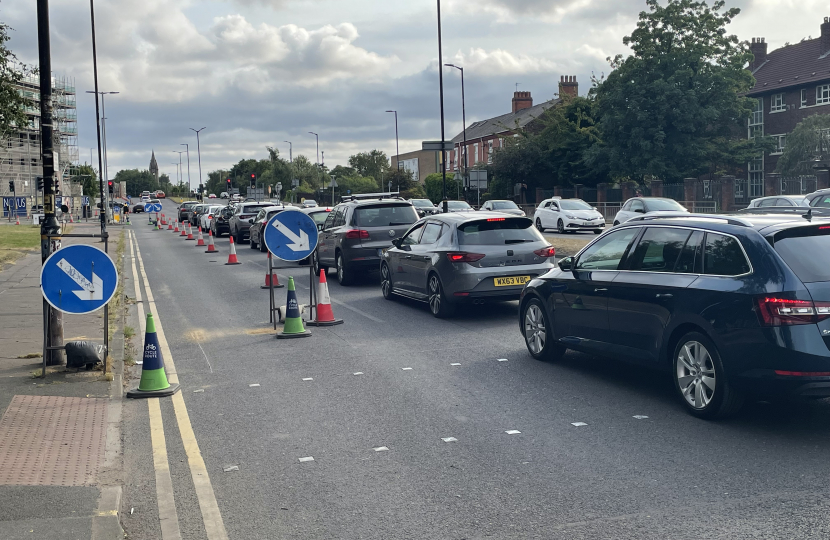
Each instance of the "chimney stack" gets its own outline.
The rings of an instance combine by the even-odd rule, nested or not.
[[[567,95],[569,96],[576,97],[578,96],[578,84],[575,76],[561,76],[559,84],[559,93],[560,99]]]
[[[515,113],[521,110],[531,108],[533,105],[533,100],[531,96],[531,92],[518,92],[514,92],[514,96],[512,100],[512,112]]]
[[[821,54],[822,56],[830,53],[830,17],[824,17],[824,21],[820,28],[821,28],[821,42],[820,40],[821,48]]]
[[[764,38],[752,38],[750,46],[750,51],[754,57],[749,66],[750,71],[754,71],[766,61],[767,51],[767,45]]]

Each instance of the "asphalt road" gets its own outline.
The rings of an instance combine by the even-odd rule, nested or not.
[[[166,231],[154,231],[139,217],[133,226],[177,368],[183,394],[230,539],[310,539],[393,538],[504,539],[827,538],[830,534],[828,502],[830,404],[826,401],[788,407],[757,402],[729,422],[704,422],[687,415],[673,396],[669,379],[638,367],[574,353],[557,363],[540,363],[528,356],[518,328],[516,301],[463,310],[452,320],[435,320],[424,305],[406,300],[385,301],[374,278],[344,289],[331,277],[329,284],[335,315],[346,323],[330,328],[312,328],[312,338],[280,342],[268,333],[268,291],[261,290],[267,262],[263,253],[238,245],[239,266],[227,266],[228,237],[216,241],[220,254],[211,255]],[[153,463],[147,440],[147,405],[131,401],[125,405],[125,444],[130,458],[124,508],[141,507],[135,518],[125,517],[130,538],[158,538],[158,525],[153,523]],[[161,402],[182,538],[206,538],[169,400]],[[278,271],[281,281],[296,275],[301,303],[308,298],[308,273],[299,269]],[[165,200],[168,215],[175,205]]]

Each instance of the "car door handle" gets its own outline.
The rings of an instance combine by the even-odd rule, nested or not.
[[[595,287],[594,292],[607,292],[608,289],[606,288],[596,288]]]
[[[407,259],[412,259],[412,256],[410,255],[408,255],[403,258]]]
[[[659,292],[657,295],[656,293],[656,298],[672,298],[673,296],[672,294],[668,293],[660,294]]]

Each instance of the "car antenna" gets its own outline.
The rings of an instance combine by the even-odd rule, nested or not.
[[[812,219],[812,208],[809,208],[808,211],[803,217],[809,221],[813,220]]]

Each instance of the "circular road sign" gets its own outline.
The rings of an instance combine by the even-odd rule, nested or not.
[[[284,211],[277,214],[269,220],[264,229],[263,237],[265,241],[265,245],[274,256],[285,261],[299,261],[306,258],[315,250],[318,239],[318,229],[313,219],[305,213],[297,211]]]
[[[60,311],[71,314],[81,314],[93,312],[107,304],[114,294],[118,284],[118,276],[115,265],[110,257],[99,248],[87,245],[70,245],[52,253],[43,265],[40,278],[42,294],[49,304]]]

